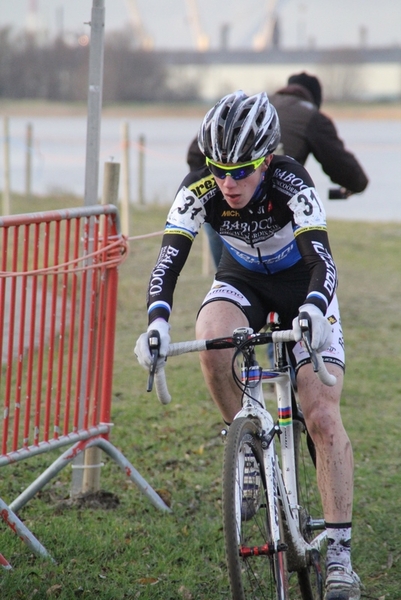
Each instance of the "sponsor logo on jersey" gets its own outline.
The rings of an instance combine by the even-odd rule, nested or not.
[[[193,193],[200,199],[210,195],[210,192],[216,188],[216,183],[214,178],[210,175],[199,180],[189,185],[187,189],[188,189]]]
[[[237,303],[242,306],[249,306],[250,304],[246,297],[238,290],[234,287],[228,284],[218,282],[214,282],[212,287],[204,299],[204,304],[212,300],[217,298],[222,299],[229,299]]]
[[[300,176],[299,178],[295,173],[280,169],[281,168],[276,168],[274,172],[273,177],[277,179],[277,187],[289,190],[291,186],[296,194],[300,190],[305,189],[309,187]],[[281,185],[281,181],[282,182],[288,185]]]
[[[224,210],[221,214],[222,217],[240,217],[240,213],[237,211],[232,209],[230,210]]]
[[[337,282],[337,274],[335,265],[331,256],[327,249],[323,245],[321,242],[313,241],[312,244],[315,251],[324,262],[326,266],[326,274],[325,281],[323,285],[330,295],[331,297],[334,293],[336,288]]]
[[[173,262],[172,258],[176,257],[179,253],[179,250],[169,245],[170,246],[163,246],[160,252],[158,260],[156,265],[152,272],[151,277],[149,289],[149,295],[153,296],[161,293],[164,281],[164,277],[166,273],[170,266]]]
[[[237,238],[243,240],[246,244],[251,245],[267,239],[273,236],[275,232],[280,230],[282,228],[275,221],[274,217],[269,217],[259,220],[253,220],[249,222],[245,222],[241,220],[224,220],[220,226],[220,234],[226,236]]]

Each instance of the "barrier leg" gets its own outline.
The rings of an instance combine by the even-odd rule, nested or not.
[[[12,568],[12,566],[10,564],[0,552],[0,564],[3,568],[7,570],[11,570]]]
[[[10,504],[10,509],[17,512],[40,490],[54,477],[68,464],[75,458],[76,454],[71,455],[71,449],[70,449],[64,453],[55,461],[34,481]]]
[[[23,506],[41,489],[68,464],[75,459],[77,455],[86,449],[94,446],[98,446],[116,462],[130,479],[134,482],[141,491],[150,501],[155,507],[166,512],[170,512],[170,508],[166,505],[162,499],[133,466],[120,451],[107,440],[101,437],[97,437],[79,442],[67,450],[55,461],[29,486],[9,505],[10,510],[17,511]]]
[[[0,515],[8,526],[18,535],[21,540],[25,542],[30,549],[37,555],[50,559],[55,562],[53,559],[44,547],[30,531],[4,502],[1,498],[0,501]],[[2,562],[3,566],[5,566]]]
[[[110,456],[122,469],[125,473],[137,486],[151,502],[155,507],[166,512],[171,512],[171,510],[160,497],[120,451],[107,440],[103,438],[99,438],[94,442],[90,440],[89,444],[95,443],[101,447],[104,452]]]

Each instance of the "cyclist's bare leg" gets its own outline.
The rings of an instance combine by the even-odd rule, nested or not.
[[[335,523],[342,523],[351,522],[352,518],[353,484],[353,456],[351,444],[342,422],[340,411],[340,399],[343,381],[343,372],[340,367],[326,363],[327,369],[337,377],[337,384],[333,387],[328,387],[321,383],[310,364],[304,365],[298,372],[297,381],[300,404],[304,414],[309,432],[315,444],[317,455],[317,478],[326,522]]]
[[[205,382],[214,401],[217,405],[225,421],[230,423],[241,408],[241,392],[234,382],[231,373],[231,366],[233,349],[200,352],[200,362]],[[196,339],[207,339],[218,337],[231,336],[234,329],[238,327],[248,327],[248,322],[246,316],[235,304],[225,301],[214,301],[203,306],[199,314],[196,325]]]

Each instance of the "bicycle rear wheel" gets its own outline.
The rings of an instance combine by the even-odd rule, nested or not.
[[[274,550],[272,542],[268,498],[264,469],[264,462],[258,424],[248,418],[235,419],[230,428],[225,449],[223,475],[223,512],[226,553],[232,596],[232,600],[286,600],[288,596],[288,579],[279,506],[277,505],[276,516],[280,521],[281,539],[282,547],[279,552]]]
[[[320,497],[317,487],[316,478],[315,462],[316,458],[313,443],[306,430],[305,426],[302,422],[294,420],[293,424],[298,495],[298,503],[300,507],[300,528],[304,539],[310,543],[317,534],[325,528],[323,518],[317,518],[322,512]],[[297,573],[299,588],[303,600],[323,600],[324,588],[324,579],[321,565],[324,562],[322,558],[324,543],[321,548],[312,551],[307,557],[308,565],[300,569]]]

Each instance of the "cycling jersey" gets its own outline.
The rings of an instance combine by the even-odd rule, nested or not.
[[[204,222],[208,222],[221,237],[225,248],[240,270],[260,275],[261,285],[265,279],[279,272],[284,272],[302,261],[310,273],[310,280],[305,301],[316,305],[325,313],[335,293],[337,282],[336,268],[331,253],[326,228],[325,211],[311,178],[303,166],[287,156],[274,156],[254,197],[244,208],[237,210],[229,206],[207,167],[189,173],[181,184],[168,215],[159,256],[150,278],[147,299],[149,323],[160,316],[168,321],[171,310],[175,285],[189,253],[193,241]]]

